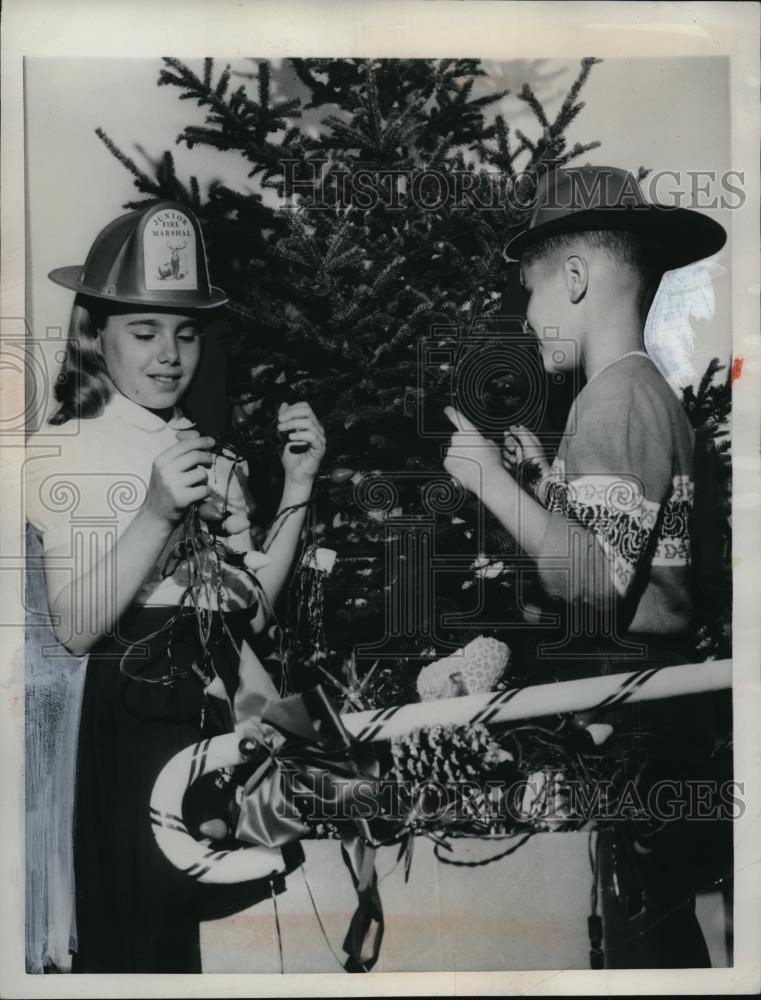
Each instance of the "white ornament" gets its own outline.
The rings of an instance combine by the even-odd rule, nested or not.
[[[313,550],[309,561],[309,565],[326,574],[330,574],[334,567],[337,556],[337,551],[323,547],[318,547]]]
[[[479,636],[456,653],[433,662],[422,669],[417,679],[417,687],[420,698],[424,701],[466,694],[486,693],[492,690],[501,677],[508,662],[510,651],[507,645],[491,637]]]
[[[272,559],[265,553],[257,550],[250,550],[244,555],[243,560],[245,566],[250,570],[254,572],[259,569],[270,564]]]
[[[521,814],[525,819],[540,824],[541,828],[551,831],[561,829],[574,818],[570,806],[570,793],[562,771],[538,771],[532,773],[527,780],[520,810]]]
[[[471,567],[475,572],[476,577],[484,579],[496,578],[504,571],[505,565],[502,561],[493,562],[488,558],[484,556],[479,556],[473,563]]]
[[[586,726],[586,731],[590,736],[596,746],[604,744],[613,732],[613,728],[610,724],[604,723],[592,723]]]
[[[234,535],[247,530],[251,527],[248,518],[238,514],[234,514],[227,517],[222,524],[223,530],[230,535]]]

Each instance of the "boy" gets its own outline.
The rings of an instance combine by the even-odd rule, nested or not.
[[[539,181],[535,211],[527,230],[509,242],[505,254],[520,261],[522,283],[529,296],[525,320],[538,339],[544,365],[549,373],[582,368],[587,382],[574,401],[555,460],[549,468],[537,440],[524,428],[512,428],[502,452],[451,406],[445,412],[456,428],[443,465],[493,513],[534,561],[546,604],[562,611],[566,630],[561,642],[540,650],[541,667],[551,663],[556,677],[634,669],[638,666],[687,662],[692,615],[689,570],[689,517],[693,500],[693,433],[682,405],[643,350],[644,323],[662,273],[714,254],[727,238],[722,226],[695,212],[648,205],[633,175],[613,167],[552,170]],[[622,946],[615,955],[606,947],[608,966],[707,965],[707,953],[693,914],[685,912],[687,872],[678,872],[662,847],[640,873],[651,917],[649,927],[628,930],[641,948]],[[506,472],[522,458],[532,458],[540,465],[541,479],[531,495]],[[664,891],[663,863],[673,878]],[[645,855],[651,848],[637,841],[633,849]]]

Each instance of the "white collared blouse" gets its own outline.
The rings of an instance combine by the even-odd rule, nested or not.
[[[48,424],[28,439],[24,483],[26,518],[41,537],[46,559],[78,578],[108,552],[145,502],[154,459],[177,442],[177,431],[195,426],[178,409],[169,422],[115,391],[99,417],[69,421],[59,427]],[[210,500],[228,515],[246,519],[250,524],[224,540],[229,548],[239,552],[253,549],[250,520],[254,507],[246,486],[247,470],[244,464],[216,454],[209,478],[212,494]],[[136,604],[178,606],[192,579],[189,563],[175,557],[183,526],[179,525],[172,532],[155,565],[134,599]],[[256,602],[256,588],[245,569],[222,562],[221,574],[212,587],[194,587],[199,606],[229,610],[249,608]]]

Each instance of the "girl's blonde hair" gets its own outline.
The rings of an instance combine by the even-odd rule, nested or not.
[[[49,419],[49,424],[60,425],[73,418],[88,418],[98,416],[112,395],[113,389],[101,351],[98,336],[108,316],[108,309],[100,306],[99,302],[77,295],[72,309],[68,331],[65,355],[54,390],[54,397],[60,405],[58,409]]]

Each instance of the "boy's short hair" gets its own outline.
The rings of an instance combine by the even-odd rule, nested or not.
[[[615,261],[632,267],[639,273],[645,287],[654,292],[665,270],[661,263],[662,253],[658,244],[653,240],[627,230],[586,230],[549,236],[525,248],[521,256],[521,261],[527,265],[546,260],[556,254],[567,251],[580,243],[595,249],[602,250]]]

